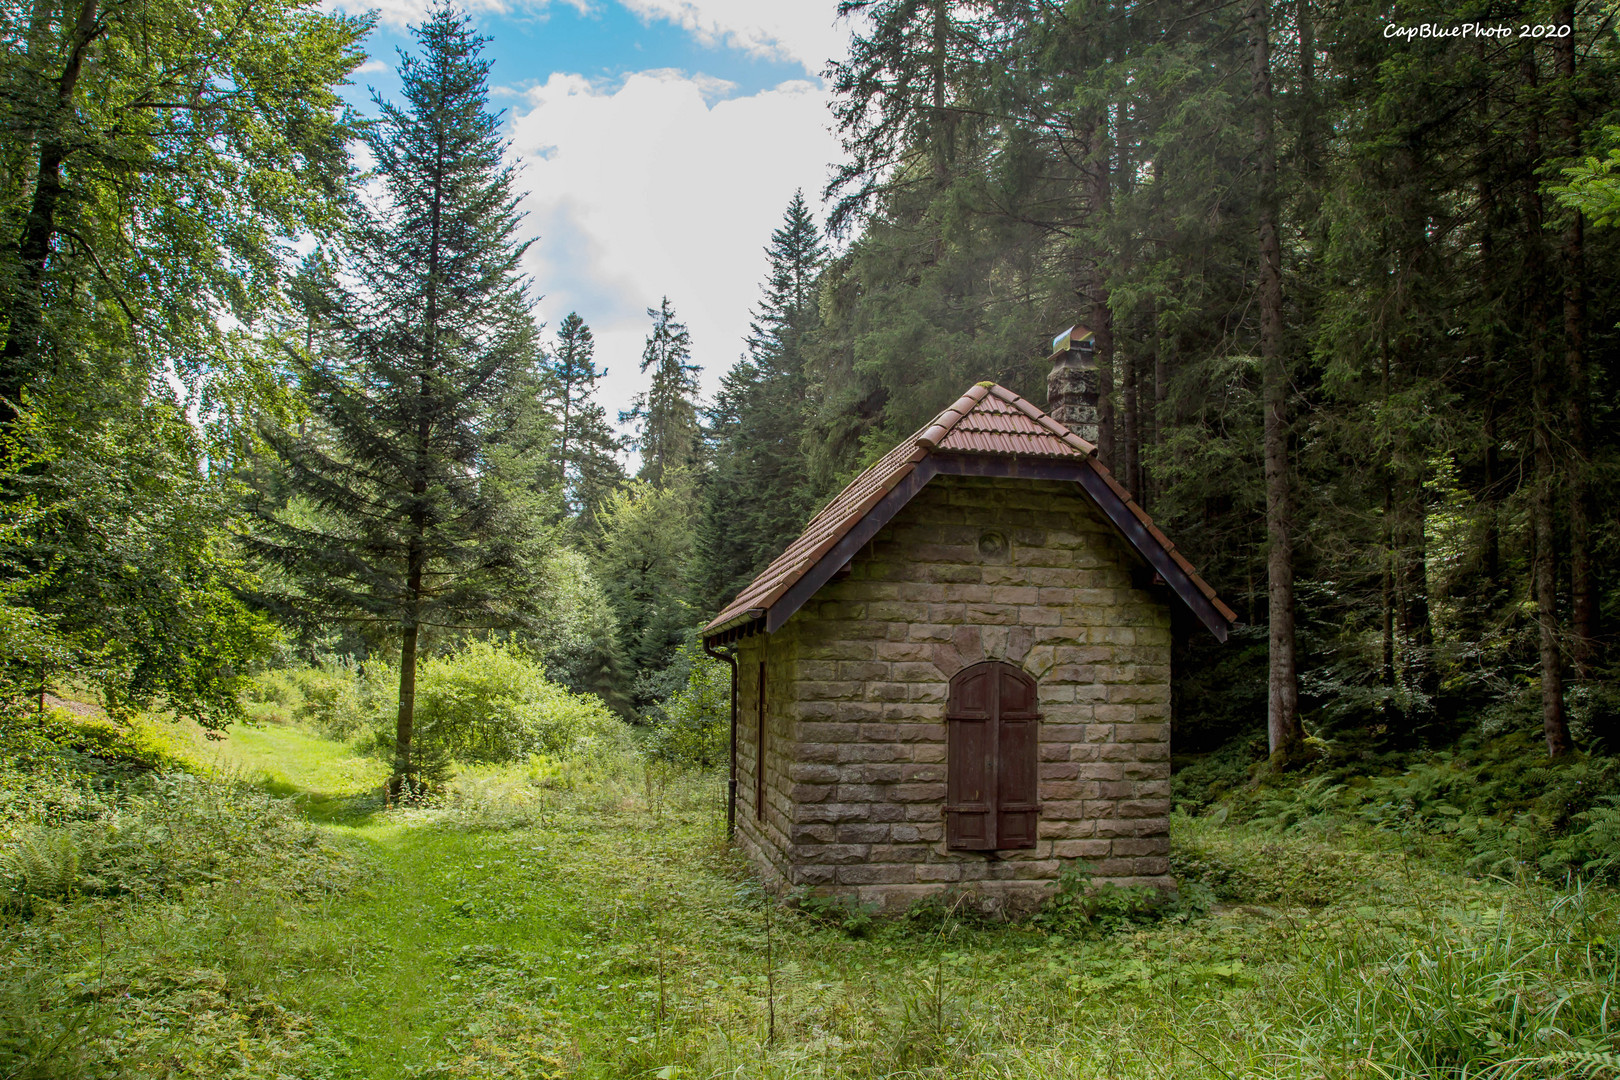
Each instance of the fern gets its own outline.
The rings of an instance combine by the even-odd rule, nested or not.
[[[25,903],[32,898],[55,898],[70,895],[76,888],[80,878],[80,850],[73,836],[65,830],[40,830],[20,838],[8,849],[0,853],[0,866],[11,881],[11,889],[17,899]]]

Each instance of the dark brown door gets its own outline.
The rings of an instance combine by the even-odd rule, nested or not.
[[[966,668],[951,681],[947,710],[947,846],[958,850],[1000,850],[1035,847],[1039,809],[1038,782],[1038,717],[1036,684],[1026,673],[1006,663],[988,662]]]

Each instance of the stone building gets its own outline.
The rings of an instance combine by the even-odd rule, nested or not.
[[[1064,860],[1082,859],[1101,881],[1168,886],[1171,605],[1180,605],[1222,641],[1234,616],[1096,458],[1094,445],[1017,394],[983,382],[858,477],[703,631],[706,648],[733,664],[731,811],[737,841],[774,887],[804,887],[895,907],[951,886],[978,891],[988,903],[1029,903],[1051,887]],[[1095,437],[1090,354],[1061,337],[1048,397],[1053,411]]]

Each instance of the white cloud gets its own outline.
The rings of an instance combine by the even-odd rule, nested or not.
[[[827,59],[846,53],[849,30],[836,19],[836,3],[831,0],[619,0],[625,6],[645,19],[663,19],[690,31],[703,45],[725,45],[754,55],[800,62],[810,73],[819,74]]]
[[[710,102],[711,80],[663,71],[636,73],[617,86],[598,85],[578,75],[555,73],[513,110],[513,149],[524,159],[525,231],[541,238],[530,250],[527,268],[545,297],[540,307],[551,331],[570,310],[578,310],[596,333],[598,362],[610,368],[601,399],[610,412],[627,406],[642,384],[637,367],[648,324],[644,311],[666,294],[689,329],[708,394],[739,354],[767,262],[763,250],[795,189],[803,187],[813,204],[839,146],[828,130],[827,93],[817,82],[793,81],[753,95]]]

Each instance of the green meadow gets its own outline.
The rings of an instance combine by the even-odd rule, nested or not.
[[[0,1077],[837,1077],[1556,1077],[1615,1073],[1613,996],[1620,927],[1612,894],[1581,882],[1469,876],[1443,836],[1400,834],[1318,814],[1283,827],[1177,816],[1173,835],[1184,900],[1157,907],[1126,895],[1072,893],[1029,920],[990,919],[959,896],[894,915],[765,894],[725,841],[721,777],[644,767],[634,756],[463,771],[435,806],[387,807],[379,795],[386,765],[322,736],[286,724],[237,729],[217,743],[151,724],[134,741],[169,760],[166,770],[124,777],[111,816],[28,827],[13,860],[35,883],[5,914],[0,972]],[[76,854],[77,881],[52,893],[49,874]]]

